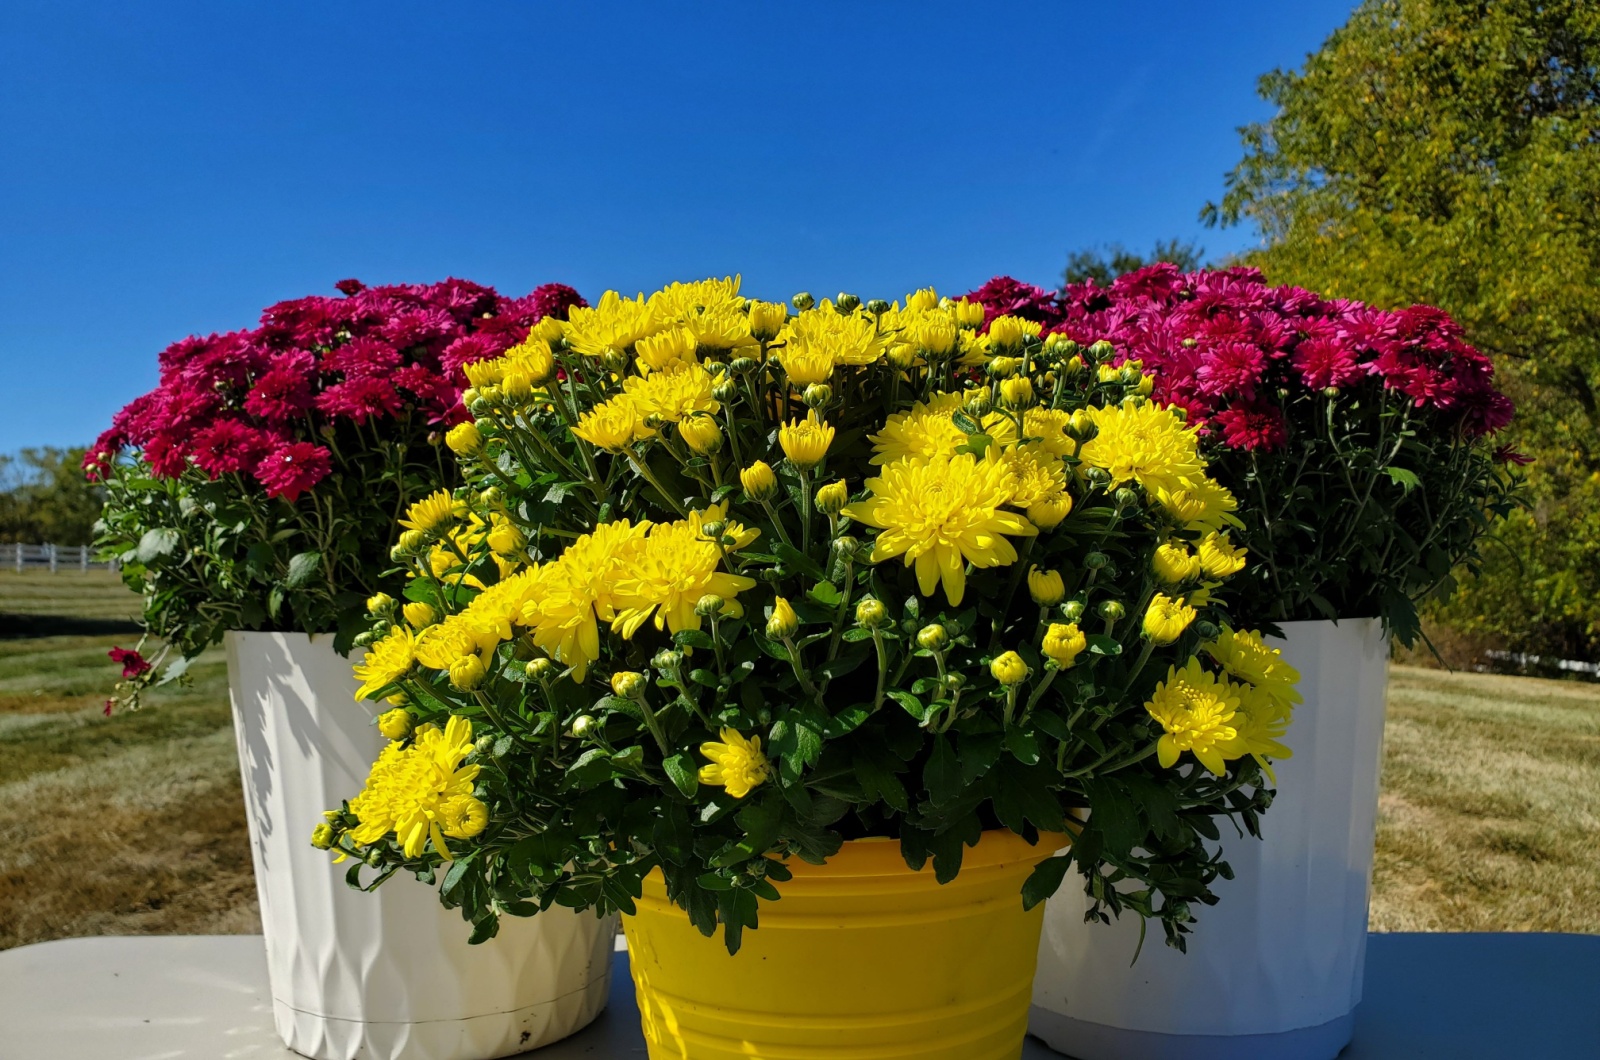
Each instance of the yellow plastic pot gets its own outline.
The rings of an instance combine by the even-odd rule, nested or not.
[[[637,915],[622,918],[650,1060],[880,1060],[1013,1060],[1020,1056],[1026,1027],[1044,906],[1024,912],[1019,889],[1035,865],[1067,844],[1066,836],[1048,835],[1035,847],[1007,830],[985,832],[978,846],[966,850],[958,879],[941,887],[929,865],[914,874],[903,861],[897,841],[872,839],[849,842],[824,867],[789,860],[795,878],[779,885],[781,901],[761,905],[759,929],[744,931],[741,952],[730,957],[719,935],[707,939],[667,897],[659,870],[647,877]]]

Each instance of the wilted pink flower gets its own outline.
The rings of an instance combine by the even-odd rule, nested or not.
[[[152,670],[152,665],[135,649],[125,649],[114,646],[107,654],[113,663],[122,666],[122,676],[124,680],[133,680]],[[108,717],[114,701],[108,699],[106,709]]]

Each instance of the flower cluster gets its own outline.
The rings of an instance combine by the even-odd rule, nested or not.
[[[572,289],[553,283],[515,300],[468,281],[453,279],[434,284],[367,287],[355,280],[341,281],[339,297],[311,296],[270,306],[255,329],[181,340],[161,352],[159,386],[122,409],[85,458],[85,473],[106,483],[108,498],[98,544],[120,557],[125,580],[146,598],[146,625],[186,660],[233,628],[341,632],[339,647],[348,648],[362,618],[360,601],[380,586],[382,564],[396,532],[367,518],[369,510],[401,510],[414,496],[455,480],[439,450],[446,431],[468,419],[459,397],[468,380],[463,366],[495,357],[526,339],[533,326],[584,304]],[[131,706],[154,673],[148,669],[117,695]]]
[[[1101,286],[1091,279],[1053,295],[1002,276],[969,295],[994,315],[1023,305],[1053,334],[1107,350],[1101,372],[1131,369],[1150,379],[1154,404],[1181,410],[1199,432],[1217,479],[1236,493],[1260,498],[1239,535],[1259,561],[1236,605],[1253,622],[1380,615],[1407,644],[1417,634],[1416,601],[1451,586],[1447,573],[1457,562],[1471,563],[1490,518],[1509,510],[1516,490],[1486,439],[1510,422],[1512,402],[1496,389],[1491,361],[1467,342],[1460,327],[1444,313],[1426,305],[1386,311],[1356,302],[1326,299],[1300,288],[1268,285],[1256,269],[1242,268],[1185,273],[1158,263]]]
[[[440,838],[361,798],[335,810],[316,841],[381,871],[427,873],[454,857],[442,894],[488,938],[501,914],[561,905],[628,910],[652,870],[707,935],[721,926],[731,949],[789,875],[783,859],[826,860],[845,839],[884,835],[947,881],[984,828],[1007,828],[1031,838],[1074,830],[1072,857],[1047,859],[1024,894],[1038,902],[1077,864],[1097,905],[1159,917],[1176,945],[1217,872],[1211,818],[1265,808],[1263,765],[1282,754],[1294,678],[1255,635],[1230,633],[1226,586],[1250,561],[1234,538],[1242,506],[1209,472],[1195,427],[1150,400],[1152,378],[1064,336],[1046,336],[1043,321],[920,290],[899,301],[795,297],[790,306],[746,297],[733,276],[627,297],[615,292],[534,327],[523,342],[466,367],[470,420],[449,433],[467,485],[416,500],[401,515],[394,557],[406,575],[405,602],[374,597],[360,695],[392,703],[380,724],[403,742],[470,720],[486,825],[476,836]],[[1277,714],[1242,707],[1242,690],[1219,710],[1200,704],[1174,674],[1254,692],[1265,684],[1232,667],[1236,655],[1289,689]],[[1103,883],[1110,870],[1149,888],[1136,898]]]

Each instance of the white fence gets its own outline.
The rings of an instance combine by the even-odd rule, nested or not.
[[[30,570],[47,570],[53,573],[62,571],[117,570],[116,561],[104,562],[94,560],[94,550],[89,546],[65,546],[52,544],[32,545],[17,543],[13,544],[0,544],[0,562],[18,573]]]

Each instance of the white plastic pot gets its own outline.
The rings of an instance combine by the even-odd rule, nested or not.
[[[1261,822],[1265,839],[1240,838],[1224,823],[1222,847],[1236,879],[1216,881],[1217,906],[1200,907],[1186,956],[1164,945],[1159,929],[1150,934],[1136,963],[1130,964],[1139,941],[1138,918],[1130,914],[1109,926],[1082,922],[1088,900],[1070,882],[1048,903],[1029,1030],[1057,1051],[1082,1060],[1208,1060],[1248,1056],[1254,1060],[1330,1060],[1350,1041],[1364,967],[1389,645],[1377,619],[1283,623],[1285,658],[1302,673],[1303,702],[1285,739],[1295,754],[1276,765],[1277,796]]]
[[[350,889],[328,853],[311,848],[308,837],[324,811],[357,793],[385,740],[371,723],[377,706],[355,701],[351,661],[336,655],[329,636],[234,632],[226,640],[231,692],[276,1027],[288,1047],[316,1060],[488,1060],[548,1044],[572,1034],[594,1020],[606,1003],[616,920],[556,907],[531,919],[504,917],[498,936],[482,946],[468,946],[469,927],[458,911],[443,909],[434,890],[408,875],[395,877],[369,894]]]

